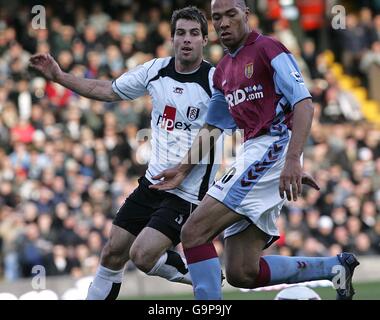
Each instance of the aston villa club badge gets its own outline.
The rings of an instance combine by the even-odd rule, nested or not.
[[[200,109],[195,107],[189,106],[187,112],[187,116],[188,120],[193,121],[194,121],[198,118],[200,110]]]
[[[245,68],[245,74],[246,78],[250,79],[252,77],[253,73],[253,63],[250,63],[246,65]]]

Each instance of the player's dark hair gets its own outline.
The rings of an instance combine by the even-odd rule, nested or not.
[[[197,7],[191,6],[189,6],[182,9],[177,10],[173,12],[171,22],[171,34],[173,38],[175,33],[176,28],[176,24],[179,19],[183,19],[188,20],[195,21],[199,23],[201,27],[202,36],[204,37],[208,35],[208,25],[207,20],[204,14]]]

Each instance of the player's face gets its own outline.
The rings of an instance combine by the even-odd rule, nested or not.
[[[198,66],[203,58],[203,49],[207,42],[207,37],[203,37],[202,35],[200,23],[191,20],[179,19],[176,24],[176,27],[173,39],[173,44],[175,56],[177,61],[181,64],[187,66]]]
[[[248,20],[249,8],[242,8],[238,0],[213,0],[211,5],[212,21],[219,38],[223,44],[231,51],[235,50],[241,46],[249,30],[248,25]]]

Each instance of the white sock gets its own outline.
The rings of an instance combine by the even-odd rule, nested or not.
[[[161,256],[155,265],[147,274],[150,275],[159,276],[169,280],[169,281],[182,283],[187,284],[192,284],[191,278],[185,261],[177,252],[171,251],[167,251]]]
[[[124,268],[120,270],[116,271],[112,270],[100,265],[97,270],[96,274],[93,281],[90,286],[88,291],[87,300],[115,300],[119,293],[123,277],[124,272]]]

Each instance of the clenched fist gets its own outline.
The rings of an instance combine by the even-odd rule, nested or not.
[[[30,67],[40,72],[43,76],[49,80],[56,81],[61,73],[62,73],[62,71],[58,64],[50,54],[35,54],[37,55],[33,55],[30,59]]]

